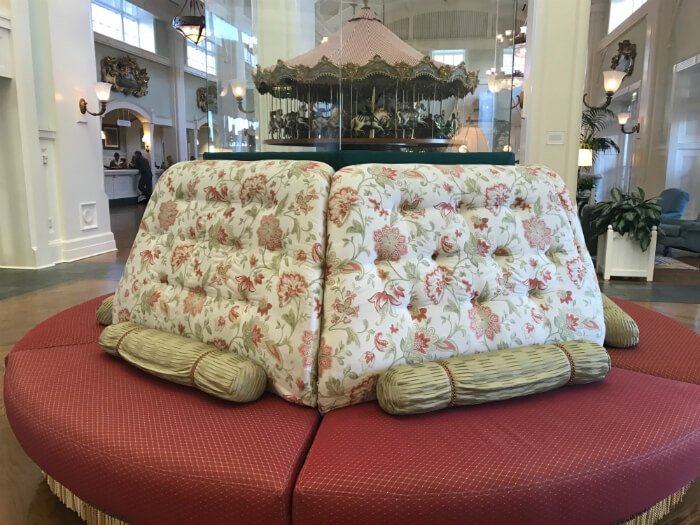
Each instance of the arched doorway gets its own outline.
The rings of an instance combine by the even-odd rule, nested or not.
[[[105,189],[109,202],[111,228],[119,252],[127,253],[131,246],[145,207],[137,203],[140,192],[138,188],[139,172],[131,167],[134,153],[138,151],[150,161],[154,176],[154,184],[157,175],[152,158],[151,149],[154,132],[151,115],[141,107],[128,102],[119,101],[109,104],[109,109],[102,117],[104,181]]]

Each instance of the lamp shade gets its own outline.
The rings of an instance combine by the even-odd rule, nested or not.
[[[205,17],[202,15],[195,15],[193,16],[179,16],[174,18],[172,22],[173,28],[181,33],[183,36],[197,45],[202,39],[206,38],[206,30]]]
[[[591,149],[580,148],[578,156],[578,167],[589,167],[593,165],[593,158],[592,153],[593,153]]]
[[[623,80],[627,73],[623,71],[608,70],[603,72],[604,82],[604,89],[607,94],[614,94],[619,88]]]
[[[617,115],[617,116],[619,124],[623,126],[627,123],[630,117],[630,113],[628,112],[622,112]]]
[[[242,83],[237,81],[232,84],[233,92],[234,97],[239,98],[243,98],[245,94],[246,88],[245,90],[245,85]]]
[[[102,82],[95,82],[95,88],[96,96],[100,102],[108,102],[110,97],[112,85],[110,83]]]

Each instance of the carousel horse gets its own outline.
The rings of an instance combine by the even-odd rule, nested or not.
[[[422,115],[422,114],[426,109],[425,105],[421,102],[417,102],[411,107],[398,109],[397,120],[398,120],[397,127],[403,131],[404,137],[406,130],[411,130],[411,138],[414,138],[414,134],[416,126],[425,126],[426,124]]]
[[[389,112],[382,107],[378,107],[372,114],[361,114],[357,115],[351,120],[350,125],[351,131],[354,133],[361,133],[368,126],[370,130],[375,129],[383,134],[390,127],[392,118]]]
[[[270,112],[269,130],[269,134],[271,138],[281,138],[282,133],[284,125],[283,113],[282,109],[278,109]]]

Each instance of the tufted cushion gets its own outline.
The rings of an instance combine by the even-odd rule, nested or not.
[[[602,303],[597,281],[564,181],[544,167],[462,166],[368,164],[343,168],[334,175],[329,199],[327,264],[323,329],[319,358],[319,408],[324,411],[374,398],[378,374],[393,365],[441,359],[458,354],[586,338],[602,344],[604,336]]]
[[[232,161],[201,161],[178,163],[161,178],[147,208],[115,296],[114,319],[119,322],[129,320],[148,327],[182,335],[247,356],[265,368],[273,391],[291,401],[311,406],[316,404],[316,358],[323,287],[321,279],[325,239],[324,221],[331,167],[314,162],[271,160],[254,162]]]

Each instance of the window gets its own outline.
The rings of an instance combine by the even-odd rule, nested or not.
[[[248,64],[254,67],[257,65],[257,57],[256,53],[257,47],[257,39],[255,36],[247,34],[246,32],[242,32],[241,35],[244,46],[244,61]]]
[[[609,21],[608,34],[616,28],[645,3],[646,3],[646,0],[611,0]]]
[[[214,76],[217,74],[216,63],[216,55],[215,46],[211,41],[206,41],[206,47],[203,42],[196,46],[193,42],[186,40],[187,65],[190,67]]]
[[[513,73],[517,71],[524,73],[525,67],[525,56],[519,56],[513,53],[513,48],[507,48],[503,49],[503,53],[502,57],[503,59],[502,72],[509,74]]]
[[[432,52],[432,57],[433,61],[440,62],[452,66],[456,66],[465,61],[465,52],[462,50],[436,50]]]
[[[155,42],[153,18],[152,14],[124,0],[92,0],[92,25],[93,31],[142,49],[155,53]]]

